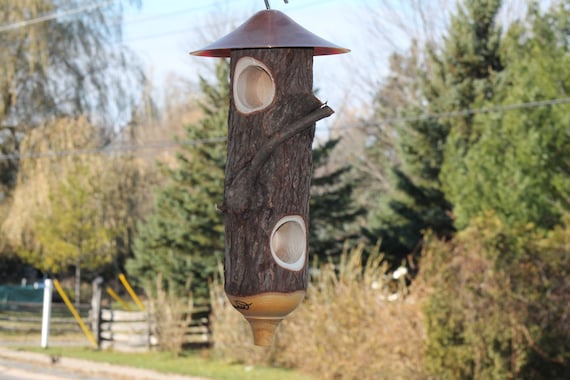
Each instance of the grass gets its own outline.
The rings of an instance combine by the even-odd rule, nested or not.
[[[296,371],[278,368],[246,366],[238,364],[232,364],[219,360],[214,360],[207,357],[207,351],[188,351],[177,357],[171,354],[162,352],[134,353],[124,353],[109,351],[100,351],[89,348],[67,347],[56,347],[45,349],[37,347],[22,347],[18,349],[22,350],[87,360],[154,370],[160,372],[203,377],[215,380],[254,380],[258,379],[273,380],[313,380],[315,379]]]

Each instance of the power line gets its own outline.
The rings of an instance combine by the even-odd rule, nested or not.
[[[4,32],[21,28],[31,25],[51,20],[85,12],[92,10],[111,4],[115,0],[108,0],[100,3],[91,4],[61,12],[56,11],[39,17],[10,24],[2,25],[0,27],[0,32]]]
[[[431,119],[459,117],[478,114],[502,112],[519,109],[533,108],[554,105],[570,103],[570,97],[562,98],[541,101],[537,101],[522,103],[489,107],[474,109],[469,109],[439,113],[425,114],[406,117],[387,118],[379,121],[364,123],[360,127],[379,126],[396,123],[422,121]]]
[[[116,0],[108,0],[100,3],[91,4],[61,12],[57,11],[31,19],[3,25],[0,25],[0,32],[18,29],[31,25],[51,20],[85,12],[99,8],[114,2]],[[131,24],[142,23],[165,18],[175,17],[183,14],[205,9],[212,8],[223,3],[220,1],[216,1],[211,4],[192,7],[170,12],[168,12],[144,18],[132,20],[124,23],[125,24]],[[323,3],[328,0],[318,0],[299,6],[290,8],[293,10],[304,8],[316,5]],[[179,34],[186,31],[181,30],[177,30],[169,33],[161,34],[160,36],[171,34]],[[153,38],[152,37],[144,36],[141,39]]]
[[[116,0],[109,0],[105,2],[97,4],[92,4],[63,12],[55,12],[32,19],[5,25],[0,25],[0,33],[5,31],[12,30],[47,21],[58,18],[89,11],[109,4]],[[126,22],[120,21],[125,25],[143,23],[160,19],[174,17],[183,14],[205,9],[212,8],[223,3],[220,1],[215,1],[211,4],[186,8],[176,11],[168,12],[144,18],[131,20]],[[126,43],[145,40],[186,33],[196,30],[201,30],[205,27],[199,25],[189,28],[185,28],[144,35],[135,36],[113,43],[113,45],[122,45]],[[293,11],[300,9],[314,6],[325,2],[329,0],[315,0],[315,1],[296,6],[289,8]],[[223,25],[229,22],[239,21],[238,17],[215,24],[210,24],[207,26]]]
[[[164,141],[139,145],[111,145],[99,148],[56,151],[50,150],[41,153],[11,154],[4,154],[0,155],[0,160],[17,160],[30,159],[51,158],[80,155],[110,154],[120,152],[135,152],[143,150],[156,149],[164,149],[182,146],[197,146],[209,144],[215,144],[224,142],[228,139],[223,136],[209,138],[181,141]],[[340,130],[352,128],[361,128],[388,124],[413,122],[437,118],[449,118],[488,113],[503,112],[519,109],[537,108],[570,103],[570,97],[541,101],[537,101],[497,106],[475,109],[468,109],[442,113],[424,114],[415,116],[383,119],[378,121],[359,125],[347,125],[334,128]]]
[[[101,3],[91,4],[61,12],[57,11],[31,19],[4,25],[0,25],[0,32],[18,29],[31,25],[43,22],[76,14],[87,12],[104,6],[112,3],[116,0],[108,0]],[[165,18],[169,18],[196,11],[211,8],[221,4],[223,2],[217,1],[211,4],[193,7],[165,13],[139,19],[135,19],[125,22],[121,20],[115,24],[122,24],[127,25],[147,22]],[[175,33],[180,33],[180,31],[176,31]]]
[[[182,146],[195,146],[220,143],[226,141],[227,137],[214,137],[209,138],[181,141],[164,141],[139,145],[126,144],[110,145],[98,148],[80,149],[64,150],[58,151],[50,150],[38,153],[31,153],[21,154],[17,153],[0,155],[0,160],[19,160],[30,159],[53,158],[57,158],[69,156],[86,155],[111,154],[119,152],[124,152],[144,150],[163,149]]]

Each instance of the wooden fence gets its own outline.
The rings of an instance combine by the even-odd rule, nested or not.
[[[202,347],[210,345],[209,312],[209,307],[194,307],[191,313],[183,315],[177,320],[170,322],[158,321],[156,315],[162,313],[151,313],[143,311],[129,311],[109,309],[102,309],[103,279],[99,277],[93,281],[93,290],[91,310],[92,329],[100,348],[110,348],[120,351],[143,351],[161,345],[159,339],[164,339],[167,344],[176,339],[182,347]],[[138,304],[141,308],[145,307],[139,300]]]
[[[157,323],[156,318],[147,312],[139,311],[127,311],[111,309],[101,309],[101,291],[102,283],[100,282],[93,286],[98,289],[91,304],[83,304],[79,306],[78,311],[84,322],[91,327],[91,331],[96,338],[100,347],[105,349],[110,348],[120,351],[142,351],[151,349],[158,346],[160,333],[171,329],[177,339],[181,339],[184,348],[198,348],[210,346],[211,342],[211,334],[209,326],[209,307],[204,305],[194,307],[191,314],[184,317],[182,325],[172,326],[164,323]],[[41,334],[43,303],[31,302],[17,302],[3,300],[0,304],[0,332],[17,335]],[[63,335],[71,333],[83,333],[65,304],[59,303],[52,303],[50,334],[57,335]]]
[[[99,327],[98,341],[100,342],[100,347],[104,349],[112,349],[120,351],[144,351],[159,344],[157,338],[153,332],[153,327],[148,313],[141,311],[123,311],[119,310],[103,309],[101,312],[101,317]]]
[[[36,303],[14,302],[0,302],[0,332],[6,332],[12,334],[40,334],[42,322],[42,303]],[[50,333],[56,335],[61,335],[71,333],[81,333],[81,330],[65,305],[58,303],[52,304]],[[90,306],[86,304],[79,307],[79,312],[82,318],[87,318],[89,313]]]
[[[145,351],[158,346],[160,333],[157,321],[147,312],[141,311],[129,311],[102,309],[98,330],[98,337],[101,348],[122,351]],[[208,317],[209,308],[204,307],[194,310],[190,318],[190,322],[180,326],[160,324],[161,329],[171,329],[174,334],[182,335],[183,348],[196,348],[209,346],[211,342],[211,336]]]

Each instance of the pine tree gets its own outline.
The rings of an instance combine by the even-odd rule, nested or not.
[[[411,259],[420,253],[423,233],[426,229],[432,230],[438,237],[448,238],[454,233],[453,222],[450,216],[451,206],[441,189],[439,175],[443,157],[443,149],[448,133],[448,127],[433,119],[391,124],[385,138],[380,138],[369,150],[368,159],[382,160],[392,170],[385,170],[390,186],[385,187],[387,192],[378,196],[379,207],[371,217],[371,229],[368,233],[370,240],[380,239],[382,251],[392,266],[399,266],[405,258]],[[377,106],[376,113],[379,120],[394,118],[414,117],[418,115],[433,112],[430,108],[430,90],[434,84],[417,45],[413,44],[408,55],[396,54],[391,61],[392,75],[377,94],[376,101]],[[387,138],[391,143],[386,144]]]
[[[450,26],[442,47],[438,48],[432,44],[427,46],[427,59],[422,64],[412,53],[408,59],[420,79],[419,96],[402,106],[398,116],[408,117],[427,114],[435,116],[396,125],[397,144],[400,161],[394,168],[393,177],[395,192],[383,200],[387,205],[389,212],[379,218],[376,232],[382,240],[382,249],[397,266],[406,255],[419,253],[424,229],[431,229],[438,238],[448,239],[452,236],[455,229],[452,216],[452,205],[447,194],[449,183],[441,180],[446,178],[443,169],[459,171],[470,143],[477,138],[478,133],[473,124],[473,116],[469,114],[463,117],[443,117],[438,114],[475,108],[484,100],[492,97],[496,74],[503,69],[499,53],[500,29],[496,27],[495,22],[501,2],[497,0],[479,0],[459,5],[457,12],[451,18]],[[385,99],[392,87],[388,86],[379,91],[379,99]],[[413,90],[416,85],[413,81],[407,84],[410,94],[417,94]]]
[[[333,151],[341,139],[331,139],[321,146],[313,149],[313,158],[314,172],[311,184],[310,215],[309,250],[312,254],[312,260],[317,259],[321,262],[331,260],[336,261],[343,251],[345,242],[356,239],[355,222],[358,217],[364,215],[365,210],[354,203],[353,192],[358,184],[348,177],[352,167],[348,165],[330,171],[326,171],[326,166]],[[324,174],[318,174],[322,170]]]
[[[570,119],[569,115],[570,107],[566,104],[510,110],[474,116],[474,124],[479,132],[477,137],[470,145],[459,168],[455,165],[447,165],[445,176],[450,196],[456,205],[455,212],[460,225],[465,225],[471,218],[491,209],[506,222],[512,224],[523,224],[532,223],[544,228],[549,228],[558,223],[563,212],[570,209],[570,171],[567,163],[570,158]],[[513,24],[504,38],[503,61],[510,63],[499,77],[500,86],[495,87],[495,97],[484,106],[504,106],[564,98],[570,94],[570,43],[567,37],[567,22],[564,18],[564,9],[541,14],[540,8],[536,4],[529,9],[526,23]]]
[[[175,294],[180,294],[190,289],[195,297],[208,297],[207,281],[217,269],[217,263],[222,260],[224,249],[224,230],[222,214],[215,207],[223,202],[223,183],[226,154],[226,145],[223,138],[227,133],[228,88],[229,64],[222,60],[216,67],[216,82],[212,84],[203,78],[200,79],[200,87],[203,94],[203,101],[199,104],[204,116],[200,121],[187,127],[185,139],[192,144],[185,146],[183,152],[177,155],[176,165],[171,168],[161,165],[165,175],[170,183],[157,190],[154,211],[140,227],[134,248],[135,257],[127,263],[129,273],[138,277],[148,291],[153,291],[158,273],[163,280],[162,286]]]
[[[569,370],[560,353],[567,349],[565,333],[544,333],[558,328],[555,315],[561,312],[556,302],[549,299],[562,284],[558,275],[566,259],[562,251],[553,252],[544,241],[538,244],[547,229],[553,233],[569,205],[570,172],[568,168],[570,148],[568,105],[564,104],[507,109],[509,105],[566,98],[570,92],[568,21],[568,1],[559,3],[544,13],[538,1],[530,4],[526,19],[512,24],[500,42],[499,59],[506,66],[487,66],[487,76],[481,67],[481,75],[461,82],[454,94],[473,102],[469,108],[496,107],[497,111],[451,119],[441,176],[446,193],[453,202],[457,226],[462,229],[447,250],[437,250],[423,267],[435,278],[434,290],[425,303],[428,342],[426,362],[429,370],[438,378],[521,378],[535,379],[565,378]],[[530,342],[518,338],[519,331],[525,331]],[[455,24],[459,31],[467,22],[460,19]],[[463,71],[450,65],[452,75]],[[510,329],[504,327],[512,322],[518,327]],[[565,250],[559,240],[555,247]],[[498,283],[493,278],[504,278]]]
[[[445,90],[437,93],[438,97],[434,99],[437,112],[447,112],[462,111],[479,108],[494,98],[496,90],[499,85],[500,75],[504,68],[500,54],[501,28],[497,26],[497,17],[502,2],[498,0],[481,0],[465,3],[459,6],[457,14],[452,19],[445,46],[437,61],[437,70]],[[465,158],[471,147],[480,137],[481,131],[473,113],[467,113],[463,115],[445,118],[439,120],[448,130],[440,177],[445,194],[454,206],[454,211],[461,207],[462,198],[457,196],[462,190],[466,176]],[[466,220],[458,219],[455,223],[456,227],[462,228],[467,224]]]

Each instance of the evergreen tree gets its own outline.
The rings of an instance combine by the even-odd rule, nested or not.
[[[434,281],[434,289],[425,304],[427,328],[427,367],[437,378],[539,379],[566,378],[569,372],[564,356],[568,348],[567,337],[557,323],[563,310],[550,297],[561,289],[568,256],[560,237],[569,235],[565,227],[554,226],[569,209],[570,172],[568,167],[570,148],[568,104],[534,106],[467,116],[451,125],[441,177],[448,195],[453,202],[458,225],[462,230],[451,244],[446,244],[451,250],[438,250],[422,267]],[[558,3],[543,14],[540,2],[531,2],[526,19],[512,24],[501,41],[500,60],[507,65],[495,73],[489,65],[489,76],[473,81],[473,88],[486,89],[481,94],[473,93],[476,107],[495,107],[565,98],[570,94],[568,1]],[[547,244],[544,235],[559,236]],[[525,332],[525,339],[520,339],[520,330]],[[511,323],[515,328],[504,328]]]
[[[378,230],[379,235],[382,240],[381,250],[386,253],[388,260],[394,265],[401,265],[402,260],[410,255],[414,256],[419,254],[424,230],[429,229],[439,237],[445,239],[451,237],[454,231],[453,222],[450,216],[451,205],[447,200],[441,188],[438,177],[442,160],[442,146],[447,134],[446,127],[433,120],[415,122],[405,125],[399,126],[399,150],[402,161],[401,165],[394,167],[391,177],[396,191],[392,194],[387,203],[390,212],[380,218],[381,224]]]
[[[452,217],[452,207],[441,181],[443,167],[454,167],[447,170],[459,170],[470,142],[477,138],[477,132],[473,127],[473,115],[467,114],[463,117],[444,117],[438,115],[477,107],[484,100],[492,97],[496,74],[503,69],[499,54],[500,30],[494,23],[501,4],[500,0],[478,0],[459,5],[457,12],[451,18],[450,27],[442,47],[438,49],[435,45],[427,46],[427,60],[423,63],[410,53],[407,64],[414,68],[416,76],[421,78],[420,95],[401,107],[398,117],[411,117],[411,121],[399,124],[395,127],[400,161],[394,168],[393,177],[395,191],[384,200],[389,211],[378,218],[376,234],[382,239],[382,249],[397,266],[406,255],[419,253],[423,231],[430,228],[439,238],[450,238],[455,230]],[[380,110],[393,85],[389,84],[379,92]],[[408,93],[415,94],[416,83],[407,83]],[[414,116],[430,113],[433,117],[414,120]]]
[[[208,297],[207,283],[210,277],[217,269],[217,263],[222,260],[224,249],[224,230],[222,214],[217,211],[216,205],[223,202],[223,183],[226,154],[226,145],[219,139],[227,134],[228,90],[229,66],[226,61],[221,61],[216,67],[216,82],[212,84],[203,78],[200,79],[200,87],[204,97],[200,105],[204,117],[200,121],[187,127],[185,139],[192,143],[184,147],[183,152],[177,155],[177,163],[171,168],[162,165],[163,170],[170,183],[157,191],[154,210],[145,223],[140,225],[134,248],[134,258],[126,264],[130,274],[137,276],[147,290],[154,292],[158,274],[163,281],[161,286],[174,294],[185,292],[189,288],[196,297]]]
[[[364,209],[355,205],[353,198],[353,193],[357,183],[347,177],[351,169],[349,165],[330,171],[325,169],[333,150],[341,139],[331,139],[321,146],[314,149],[313,154],[314,173],[311,184],[310,215],[309,250],[312,254],[312,259],[318,258],[320,262],[331,260],[336,261],[343,251],[345,242],[357,237],[354,224],[357,218],[365,213]],[[324,174],[318,174],[322,170]]]
[[[570,171],[568,165],[570,158],[570,107],[566,104],[516,109],[497,113],[476,115],[474,124],[479,132],[478,137],[471,144],[459,169],[456,164],[447,166],[445,176],[450,198],[456,205],[455,211],[459,225],[465,225],[471,218],[488,210],[493,210],[507,222],[513,224],[532,223],[545,228],[550,228],[559,221],[560,215],[570,207]],[[526,22],[513,24],[506,35],[503,44],[503,61],[510,64],[499,77],[500,86],[496,86],[494,98],[486,106],[504,106],[564,98],[570,94],[570,43],[568,39],[568,20],[563,9],[542,14],[538,5],[530,6]],[[457,161],[451,155],[448,161]]]
[[[501,37],[501,28],[495,24],[502,1],[498,0],[482,0],[466,3],[459,7],[457,15],[452,18],[447,40],[437,67],[446,91],[440,94],[437,103],[439,112],[450,112],[481,108],[495,97],[497,89],[500,85],[500,74],[504,68],[500,55]],[[463,181],[469,174],[465,164],[465,159],[471,147],[481,136],[480,124],[476,123],[474,113],[465,113],[460,116],[454,116],[440,121],[448,127],[449,135],[445,143],[445,158],[441,168],[440,178],[447,197],[454,205],[454,215],[461,206],[463,199],[456,195],[462,192]],[[463,228],[468,221],[460,218],[456,222],[456,227]]]
[[[399,266],[405,258],[409,259],[420,252],[423,230],[430,229],[440,238],[449,238],[454,232],[453,223],[450,217],[451,206],[443,194],[439,180],[439,174],[443,158],[443,149],[448,133],[448,127],[433,119],[419,120],[389,125],[389,132],[383,133],[388,137],[377,139],[368,152],[369,159],[379,160],[392,169],[385,174],[389,184],[385,193],[378,196],[379,205],[371,219],[371,229],[368,233],[370,240],[381,239],[381,249],[392,266]],[[376,117],[381,121],[385,119],[409,117],[413,119],[417,115],[436,112],[432,109],[432,88],[442,83],[433,80],[418,46],[414,43],[408,55],[395,54],[391,60],[391,75],[376,97]]]

